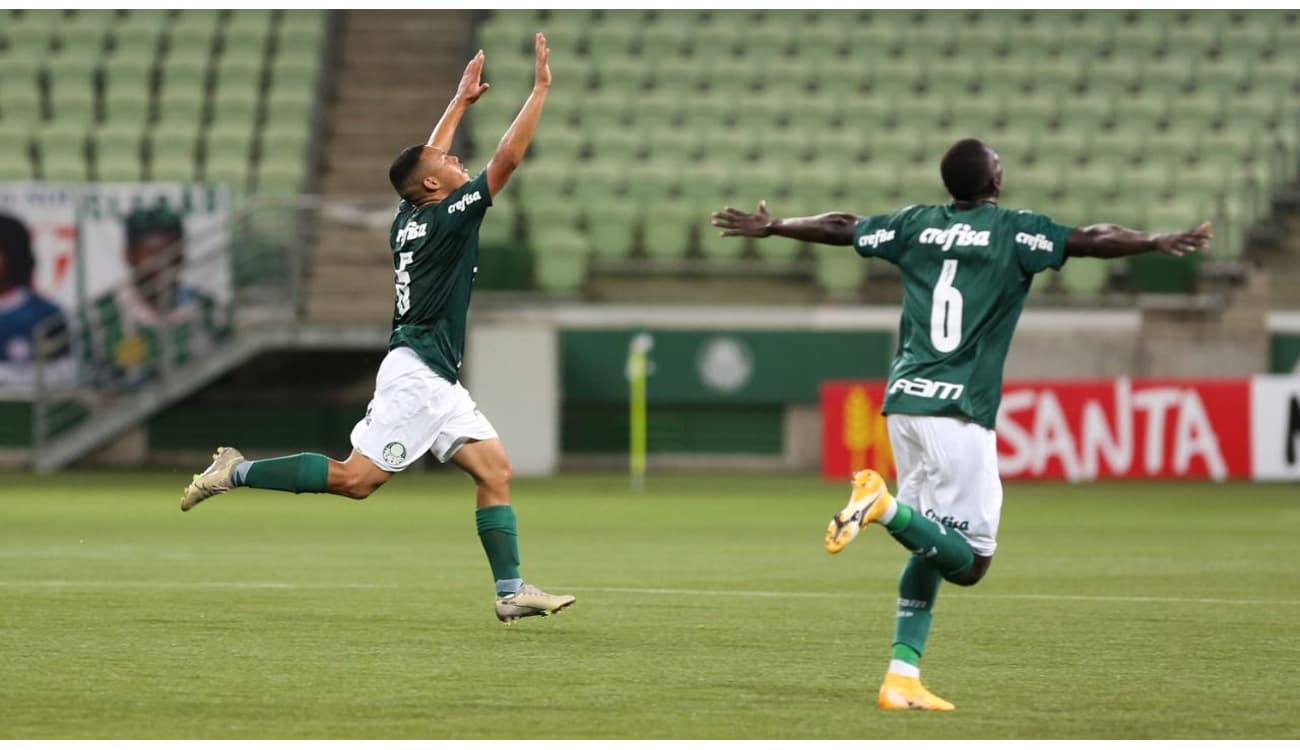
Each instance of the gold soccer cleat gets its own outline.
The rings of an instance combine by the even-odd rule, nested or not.
[[[217,494],[223,493],[234,488],[233,481],[235,468],[245,460],[243,454],[233,448],[219,447],[213,457],[213,463],[200,474],[194,475],[192,482],[184,489],[181,506],[181,511],[188,511],[202,501]]]
[[[955,709],[955,705],[936,696],[927,690],[916,677],[908,677],[888,672],[878,694],[878,705],[881,709],[889,711],[914,710],[943,711],[951,711]]]
[[[575,602],[576,598],[571,595],[551,595],[531,585],[524,585],[517,593],[496,599],[495,607],[497,618],[501,621],[509,624],[521,618],[535,616],[548,616],[566,608]]]
[[[837,553],[856,537],[860,530],[870,523],[878,520],[894,500],[889,492],[881,475],[872,470],[863,470],[855,473],[852,482],[852,489],[849,503],[833,517],[826,530],[825,537],[825,549],[832,554]]]

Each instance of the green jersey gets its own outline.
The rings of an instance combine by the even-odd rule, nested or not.
[[[81,333],[81,352],[88,379],[97,384],[138,383],[155,376],[161,367],[163,351],[168,351],[175,366],[183,365],[209,352],[231,332],[231,309],[207,294],[189,287],[179,287],[163,309],[141,295],[134,285],[127,283],[95,299],[79,313]]]
[[[861,256],[884,258],[901,269],[904,293],[898,348],[891,370],[882,412],[963,417],[992,430],[1000,402],[1003,369],[1010,343],[1034,274],[1049,268],[1058,269],[1065,263],[1065,239],[1071,229],[1037,213],[1004,209],[990,203],[959,210],[951,206],[910,206],[890,215],[864,217],[856,226],[853,245]]]
[[[402,200],[393,221],[390,238],[395,276],[395,306],[389,348],[410,347],[435,372],[452,383],[457,383],[464,350],[467,314],[478,260],[478,231],[487,209],[493,203],[484,171],[438,203],[418,206]]]

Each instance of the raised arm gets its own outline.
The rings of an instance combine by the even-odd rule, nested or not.
[[[551,82],[551,76],[548,63],[549,53],[544,35],[538,32],[535,36],[535,82],[532,91],[515,119],[502,138],[486,168],[488,189],[493,196],[497,195],[522,161],[534,135]]]
[[[844,246],[852,245],[855,228],[860,217],[845,213],[827,213],[811,217],[781,218],[773,217],[768,213],[765,201],[759,201],[757,213],[748,213],[729,207],[712,214],[712,225],[721,229],[721,236],[755,237],[760,238],[774,235],[822,244]]]
[[[480,49],[466,66],[456,92],[431,134],[426,145],[449,153],[458,126],[468,107],[480,98],[489,89],[489,84],[481,82],[481,74],[484,62],[484,53]]]
[[[1194,229],[1171,233],[1156,233],[1139,231],[1112,224],[1102,224],[1076,228],[1067,235],[1065,251],[1067,255],[1075,257],[1120,258],[1147,252],[1157,251],[1176,257],[1204,249],[1212,237],[1209,221]]]

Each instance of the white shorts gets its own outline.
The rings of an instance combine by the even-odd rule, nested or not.
[[[933,521],[962,534],[979,556],[992,556],[995,550],[1003,494],[998,469],[995,431],[958,418],[901,414],[892,414],[887,417],[887,427],[898,473],[897,499]]]
[[[434,372],[408,347],[398,347],[386,355],[378,371],[374,396],[367,408],[366,415],[351,431],[352,447],[384,471],[402,471],[426,452],[431,452],[441,462],[446,462],[468,441],[498,438],[498,434],[477,408],[468,391],[459,383],[453,384]]]

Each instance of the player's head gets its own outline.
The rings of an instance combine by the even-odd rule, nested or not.
[[[126,249],[126,261],[131,271],[133,281],[147,297],[156,297],[168,289],[174,289],[179,283],[179,269],[183,262],[184,246],[184,233],[181,217],[165,206],[135,208],[125,218]]]
[[[469,180],[469,173],[457,156],[433,147],[421,144],[408,147],[398,154],[390,167],[390,182],[399,196],[411,203],[419,205],[440,201]]]
[[[0,214],[0,292],[31,286],[35,263],[30,233],[22,222],[10,216]]]
[[[1002,179],[1002,170],[998,154],[980,139],[968,138],[959,141],[947,150],[941,162],[941,175],[946,188],[954,199],[960,201],[976,201],[999,197]]]

